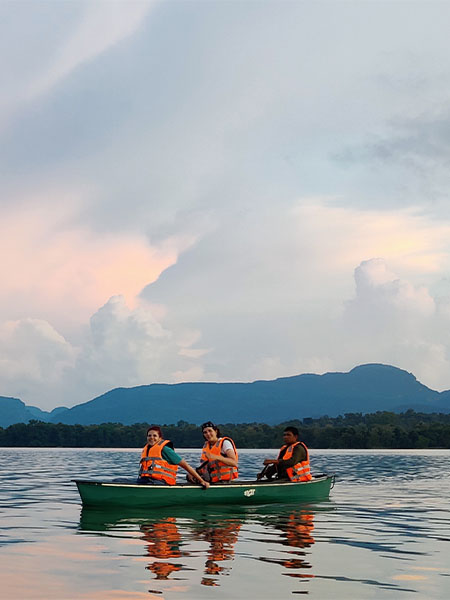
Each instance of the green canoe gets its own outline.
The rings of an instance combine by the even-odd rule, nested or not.
[[[232,483],[211,485],[208,489],[204,489],[197,485],[181,484],[174,486],[141,485],[130,483],[104,482],[80,480],[74,480],[78,488],[83,506],[96,507],[100,508],[121,506],[147,508],[156,508],[164,506],[172,506],[221,505],[240,505],[282,503],[307,503],[328,499],[330,490],[334,484],[334,475],[324,475],[314,476],[311,481],[298,483],[269,481],[260,482],[256,481],[236,481]]]

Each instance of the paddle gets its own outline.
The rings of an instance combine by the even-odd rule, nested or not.
[[[268,468],[271,465],[265,465],[260,473],[257,474],[257,481],[259,481],[263,478],[266,473]]]

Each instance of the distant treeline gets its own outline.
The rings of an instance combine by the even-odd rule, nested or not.
[[[298,427],[301,439],[311,448],[373,449],[378,448],[450,448],[450,414],[433,413],[427,414],[409,410],[403,413],[379,412],[371,414],[353,413],[334,418],[326,416],[315,419],[294,420],[274,426],[260,423],[230,424],[219,425],[223,434],[231,436],[239,448],[275,448],[281,445],[283,428],[288,424]],[[138,448],[144,446],[148,424],[123,425],[115,422],[98,425],[69,425],[48,423],[34,420],[27,424],[19,423],[0,429],[0,447],[81,447]],[[162,425],[165,438],[171,439],[177,448],[198,448],[204,443],[199,426],[180,421],[176,424]]]

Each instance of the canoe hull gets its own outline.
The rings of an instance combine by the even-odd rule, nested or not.
[[[324,475],[315,478],[311,481],[298,483],[256,482],[235,482],[231,484],[210,486],[207,490],[194,485],[159,486],[75,480],[83,505],[98,508],[124,506],[132,508],[155,508],[166,506],[231,505],[245,505],[279,503],[306,503],[329,499],[330,488],[334,483],[334,475]]]

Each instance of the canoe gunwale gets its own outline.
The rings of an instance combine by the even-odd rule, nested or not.
[[[321,482],[332,478],[330,490],[334,487],[335,479],[335,474],[322,474],[313,477],[310,481],[297,482],[285,481],[265,481],[251,480],[235,481],[224,484],[212,484],[211,487],[215,489],[227,489],[245,487],[286,487],[310,485],[316,482]],[[164,485],[160,486],[155,486],[143,484],[107,481],[72,479],[71,481],[77,484],[96,486],[121,488],[163,490],[167,491],[171,490],[182,489],[186,490],[191,489],[201,489],[200,484],[178,483],[173,486]]]

